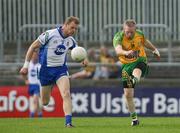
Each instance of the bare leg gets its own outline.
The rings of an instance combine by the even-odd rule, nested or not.
[[[50,99],[52,87],[54,86],[50,85],[48,86],[42,86],[41,93],[41,100],[43,105],[48,105]]]
[[[126,100],[126,104],[131,115],[132,121],[131,126],[135,126],[140,124],[139,123],[137,116],[137,113],[135,111],[135,105],[133,100],[134,96],[134,88],[124,88],[124,92]]]
[[[135,112],[135,107],[133,99],[134,95],[134,88],[124,88],[124,93],[126,101],[126,104],[129,111],[131,113]]]
[[[42,104],[40,97],[38,97],[38,108],[37,109],[38,117],[42,117],[42,107],[43,109]]]
[[[34,117],[35,113],[34,100],[34,96],[32,96],[34,95],[30,96],[30,104],[29,102],[30,106],[29,105],[30,109],[29,107],[30,110],[30,114],[29,115],[30,117]]]
[[[59,78],[56,83],[58,87],[62,97],[63,101],[63,108],[65,115],[66,120],[65,124],[66,122],[66,127],[73,127],[71,123],[72,123],[72,104],[70,92],[70,85],[68,76],[64,76],[60,78]]]
[[[65,115],[72,115],[72,105],[70,93],[70,87],[69,78],[66,76],[65,76],[61,77],[61,78],[56,81],[58,82],[56,82],[62,97],[63,101],[63,107]]]
[[[38,95],[34,95],[33,98],[33,100],[34,112],[37,112],[38,111],[38,107],[39,103],[38,105],[39,97]]]

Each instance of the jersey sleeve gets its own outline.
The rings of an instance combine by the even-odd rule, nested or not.
[[[48,41],[50,37],[50,31],[47,31],[43,33],[38,37],[38,39],[42,45],[45,45]]]
[[[116,33],[113,39],[113,44],[114,48],[118,46],[118,45],[122,43],[123,38],[124,34],[123,32],[119,32],[117,33]]]
[[[69,49],[71,50],[76,47],[78,46],[76,41],[72,36],[71,39],[73,43],[71,47]]]

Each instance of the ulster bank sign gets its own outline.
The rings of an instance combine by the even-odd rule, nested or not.
[[[126,106],[122,88],[72,88],[71,93],[73,109],[73,116],[129,116],[128,110],[127,110]],[[180,88],[136,88],[135,93],[135,99],[134,97],[136,112],[141,116],[180,116]],[[0,89],[0,117],[28,117],[29,115],[30,105],[32,101],[29,97],[27,92],[27,86],[2,86]],[[52,93],[51,99],[49,105],[43,107],[43,117],[63,117],[64,115],[62,104],[63,103],[57,87],[54,87]]]
[[[123,94],[122,88],[89,88],[85,89],[79,88],[76,88],[72,89],[72,94],[73,112],[75,116],[129,116],[128,110],[127,110],[124,97]],[[135,96],[134,100],[135,102],[136,112],[142,116],[178,116],[180,113],[180,89],[176,88],[155,88],[157,89],[151,88],[137,88],[135,91]]]

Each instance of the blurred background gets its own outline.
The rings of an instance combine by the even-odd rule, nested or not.
[[[24,86],[24,82],[19,74],[19,69],[23,64],[26,51],[30,45],[40,34],[46,30],[60,26],[68,16],[76,16],[80,18],[80,26],[78,32],[75,37],[79,45],[85,47],[88,52],[91,64],[89,68],[81,68],[80,64],[73,62],[69,55],[69,61],[70,75],[72,75],[71,84],[74,98],[78,97],[75,102],[78,106],[83,105],[84,101],[81,96],[90,100],[93,96],[95,91],[98,96],[102,97],[102,99],[98,98],[95,100],[102,101],[104,97],[106,102],[106,96],[100,94],[111,94],[111,99],[122,96],[121,71],[121,65],[118,61],[114,51],[112,41],[114,34],[122,29],[123,22],[127,19],[135,19],[138,25],[138,28],[142,30],[147,38],[158,48],[161,54],[161,59],[159,60],[153,57],[151,51],[147,51],[150,69],[149,74],[137,87],[137,96],[140,100],[145,97],[149,97],[152,102],[147,108],[153,106],[154,98],[161,101],[164,98],[174,98],[178,101],[179,97],[177,92],[180,90],[179,86],[180,76],[180,22],[180,1],[178,0],[0,0],[0,76],[1,74],[0,83],[1,87],[0,92],[0,96],[5,95],[2,90],[7,90],[11,91],[11,88],[16,87],[16,88]],[[166,110],[156,114],[155,110],[151,109],[151,112],[140,112],[142,115],[178,115],[180,111],[178,103],[169,114]],[[93,114],[103,116],[108,114],[108,112],[94,113],[91,105],[88,109],[93,111],[88,113],[89,117]],[[165,102],[155,106],[160,109],[174,103],[165,100]],[[87,110],[78,112],[73,111],[79,115],[83,115],[87,116]],[[160,97],[154,97],[154,92],[159,92],[161,94]],[[117,112],[115,115],[124,115],[122,111]],[[152,95],[148,96],[141,92],[146,92]],[[83,94],[78,96],[78,92]],[[117,97],[115,93],[120,93]],[[179,108],[174,112],[174,108]],[[4,107],[2,103],[0,107]],[[112,104],[112,109],[115,108]],[[91,100],[89,103],[93,103]],[[88,96],[85,95],[87,92]],[[98,104],[102,102],[97,102]]]

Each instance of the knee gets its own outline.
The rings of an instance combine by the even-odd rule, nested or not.
[[[70,98],[70,91],[65,90],[62,94],[62,98],[65,99],[66,98]]]
[[[38,100],[36,99],[34,99],[33,103],[36,108],[38,105]]]
[[[130,92],[125,92],[124,95],[126,99],[132,99],[133,98],[133,94]]]

